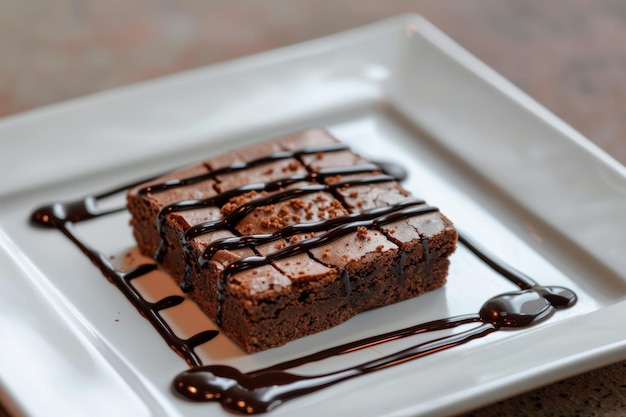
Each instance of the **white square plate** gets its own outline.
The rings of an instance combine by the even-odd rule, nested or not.
[[[171,394],[170,381],[187,367],[115,287],[59,232],[31,227],[27,219],[36,206],[53,201],[65,201],[200,160],[233,147],[307,127],[323,127],[369,158],[399,161],[411,172],[405,187],[440,208],[453,221],[507,261],[544,284],[568,286],[578,292],[578,304],[531,328],[497,333],[459,347],[361,377],[287,403],[271,413],[278,416],[344,415],[351,411],[363,416],[431,415],[462,412],[580,372],[626,358],[626,215],[626,173],[623,167],[418,16],[406,15],[321,39],[32,111],[0,121],[0,398],[27,415],[104,416],[180,415],[198,416],[227,414],[218,404],[192,404]],[[232,364],[246,371],[347,341],[438,318],[475,312],[490,295],[513,288],[460,246],[454,256],[447,286],[413,300],[362,314],[339,327],[254,356],[243,354],[221,336],[199,348],[204,361]],[[80,230],[103,252],[118,257],[134,246],[124,213],[83,225]],[[399,349],[390,343],[340,361],[360,361]],[[317,365],[316,372],[340,366],[331,361]]]

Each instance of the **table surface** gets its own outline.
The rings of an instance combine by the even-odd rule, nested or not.
[[[537,100],[623,164],[626,159],[626,3],[622,0],[479,0],[399,1],[379,2],[371,0],[267,0],[262,2],[218,0],[107,0],[5,0],[0,3],[0,117],[107,89],[214,63],[322,36],[406,12],[420,13],[475,55]],[[624,416],[626,412],[626,361],[567,379],[468,413],[464,417],[521,416]]]

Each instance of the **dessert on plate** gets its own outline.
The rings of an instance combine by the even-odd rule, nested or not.
[[[249,353],[283,345],[290,341],[336,326],[362,311],[414,297],[444,285],[447,274],[450,254],[456,249],[457,233],[451,222],[434,207],[412,196],[391,176],[322,130],[308,130],[231,151],[132,188],[128,192],[127,203],[134,235],[141,252],[156,258],[162,267],[172,275],[222,330]]]

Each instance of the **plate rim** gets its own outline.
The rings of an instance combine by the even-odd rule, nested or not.
[[[44,117],[54,117],[54,113],[60,111],[65,112],[102,99],[107,100],[111,97],[115,99],[121,95],[158,87],[164,83],[174,83],[189,77],[207,77],[224,72],[246,69],[259,65],[291,59],[301,55],[314,55],[317,48],[332,48],[329,44],[335,39],[341,39],[343,43],[349,43],[362,36],[383,33],[399,26],[406,27],[407,24],[417,25],[426,32],[428,36],[434,36],[435,42],[444,42],[461,61],[464,65],[470,65],[469,70],[489,79],[504,94],[519,102],[529,110],[534,112],[543,120],[557,129],[574,144],[581,147],[600,162],[615,172],[622,180],[626,180],[626,169],[603,150],[588,140],[560,119],[459,46],[420,16],[415,14],[406,14],[384,20],[336,34],[238,59],[138,83],[109,90],[28,111],[0,120],[0,132],[4,126],[16,123],[28,123],[33,119]],[[552,382],[585,370],[608,364],[626,357],[626,336],[622,336],[607,344],[595,347],[595,354],[579,357],[574,354],[548,368],[534,368],[535,373],[530,372],[525,376],[531,385],[533,380],[549,371],[553,372],[550,378]],[[459,400],[448,406],[441,405],[439,409],[454,412],[466,411],[468,403],[475,407],[494,401],[492,396],[490,401],[473,400],[473,394],[468,392],[463,397],[464,404],[460,405]],[[626,317],[626,300],[616,303],[611,307]],[[605,317],[607,313],[599,310],[588,315],[586,322],[591,326],[593,322],[591,316]],[[510,383],[503,383],[507,390],[506,397],[511,396]],[[11,192],[0,192],[0,199],[10,196]],[[11,257],[6,241],[2,249]],[[578,367],[574,370],[567,362],[577,363]],[[422,412],[416,409],[404,412]],[[544,377],[541,384],[546,384]]]

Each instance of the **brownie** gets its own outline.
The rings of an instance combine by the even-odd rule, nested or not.
[[[231,151],[133,188],[129,190],[127,203],[134,235],[140,250],[146,255],[154,256],[228,336],[249,353],[283,345],[290,341],[336,326],[360,312],[414,297],[443,285],[446,280],[450,255],[455,250],[457,235],[452,223],[435,208],[412,196],[396,180],[322,130],[309,130]]]

